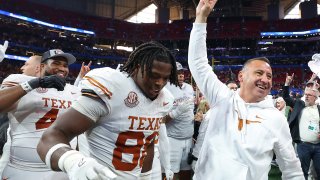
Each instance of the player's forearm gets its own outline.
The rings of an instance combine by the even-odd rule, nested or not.
[[[84,77],[80,77],[80,74],[79,74],[76,79],[74,83],[75,84],[73,85],[78,87],[80,82],[83,78]]]
[[[27,93],[21,88],[23,87],[19,86],[13,86],[15,87],[11,87],[4,89],[0,90],[0,110],[1,114],[3,112],[9,111],[7,110],[12,106],[22,97]]]
[[[153,161],[154,155],[154,142],[154,141],[150,143],[152,144],[149,144],[146,150],[146,154],[145,158],[143,162],[143,165],[141,171],[142,173],[150,171],[152,168]]]
[[[37,147],[37,150],[39,155],[43,162],[45,162],[46,156],[50,148],[52,148],[54,145],[62,143],[68,145],[69,145],[70,140],[65,135],[63,132],[58,130],[53,127],[51,127],[46,130],[41,138]],[[72,149],[67,147],[62,147],[58,149],[52,154],[52,155],[50,159],[51,163],[51,168],[54,170],[59,170],[58,166],[58,162],[59,158],[67,151]]]

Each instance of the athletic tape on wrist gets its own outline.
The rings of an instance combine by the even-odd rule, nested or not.
[[[60,144],[57,144],[50,148],[46,155],[45,160],[46,165],[51,169],[52,169],[51,164],[51,157],[54,152],[58,149],[63,147],[67,147],[72,148],[68,145],[63,143],[58,143]]]
[[[67,158],[74,154],[78,154],[83,155],[78,151],[74,150],[70,150],[66,152],[59,158],[58,162],[58,166],[62,171],[67,173],[65,168],[64,165],[65,162],[64,162],[66,158]]]
[[[29,84],[28,82],[23,82],[25,83],[21,83],[20,85],[25,92],[27,93],[33,90],[33,89]]]

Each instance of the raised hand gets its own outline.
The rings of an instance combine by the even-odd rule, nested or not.
[[[82,78],[90,71],[90,67],[92,63],[92,61],[90,61],[86,66],[84,62],[83,62],[79,73],[78,77]]]
[[[319,78],[320,76],[320,54],[315,54],[312,56],[312,60],[308,62],[308,65],[312,72],[315,73]]]
[[[0,62],[4,59],[5,53],[7,49],[8,45],[8,41],[5,41],[3,45],[0,45]]]
[[[196,21],[194,22],[199,23],[204,23],[206,22],[206,18],[208,17],[211,12],[217,1],[218,0],[200,0],[198,5],[196,9]]]
[[[294,74],[293,72],[291,76],[287,75],[289,74],[287,72],[286,75],[285,86],[289,86],[293,80],[294,76]]]
[[[315,81],[315,80],[317,77],[318,76],[314,73],[313,73],[309,81]]]

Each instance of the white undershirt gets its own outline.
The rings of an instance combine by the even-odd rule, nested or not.
[[[305,107],[302,111],[302,114],[300,119],[299,128],[301,141],[306,142],[313,143],[315,144],[320,142],[320,139],[318,138],[319,130],[319,113],[316,105],[312,105],[314,106],[309,106]]]

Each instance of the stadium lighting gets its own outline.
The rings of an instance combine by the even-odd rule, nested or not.
[[[294,35],[297,37],[300,36],[307,36],[311,34],[319,33],[320,31],[320,29],[314,29],[312,30],[301,31],[291,32],[261,32],[260,35],[261,37],[266,36],[279,37],[283,36],[281,37],[286,37]]]
[[[7,59],[18,60],[23,61],[27,61],[29,58],[30,57],[20,56],[6,54],[5,57]]]
[[[27,21],[33,23],[39,24],[45,26],[51,27],[52,28],[61,29],[65,30],[70,31],[81,33],[90,34],[92,35],[96,34],[92,31],[85,30],[71,27],[63,26],[50,23],[38,20],[24,16],[12,13],[6,11],[0,10],[0,14],[3,15],[11,17],[22,20]]]

